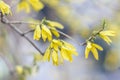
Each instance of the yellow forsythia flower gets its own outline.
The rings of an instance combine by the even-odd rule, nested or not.
[[[0,10],[4,16],[5,14],[9,15],[7,14],[12,14],[11,9],[10,11],[10,6],[5,3],[4,1],[0,0]]]
[[[110,30],[106,31],[101,31],[99,34],[99,35],[103,40],[109,44],[112,42],[110,38],[108,37],[111,36],[115,36],[115,32],[113,31],[108,31]]]
[[[61,42],[65,43],[63,45],[65,46],[62,46],[60,51],[63,58],[71,62],[74,61],[72,59],[72,55],[78,56],[78,52],[77,54],[75,47],[68,43],[64,41]]]
[[[62,46],[60,52],[62,56],[65,60],[67,60],[71,62],[73,61],[72,56],[72,55],[74,52],[74,51],[71,50],[63,46],[63,48]],[[76,53],[77,52],[75,52],[75,53]]]
[[[23,74],[23,67],[18,65],[17,67],[16,65],[16,72],[19,74]]]
[[[93,43],[89,41],[88,40],[87,45],[85,51],[85,58],[87,59],[89,55],[90,51],[91,51],[93,55],[96,60],[99,60],[99,57],[97,49],[101,50],[102,52],[103,49],[100,45]]]
[[[42,37],[43,41],[46,41],[47,37],[49,42],[50,41],[52,40],[52,34],[50,30],[48,29],[46,25],[42,25],[41,28],[42,26]]]
[[[39,1],[41,0],[29,0],[29,2],[35,11],[37,11],[41,10],[44,6],[42,2]]]
[[[53,50],[52,52],[51,50],[52,60],[54,65],[58,65],[58,55],[57,51]]]
[[[52,33],[53,34],[57,37],[61,36],[60,35],[56,29],[57,28],[50,28],[50,29]]]
[[[72,50],[76,50],[76,48],[72,45],[62,40],[62,41],[64,44],[64,46]]]
[[[23,10],[27,12],[25,13],[29,13],[30,11],[30,6],[28,2],[26,1],[28,0],[24,0],[20,1],[20,2],[17,6],[17,10],[18,12]]]
[[[39,40],[41,36],[41,32],[40,25],[37,25],[34,32],[34,37],[33,35],[34,40]]]
[[[36,27],[36,25],[30,25],[32,28],[36,30],[34,31],[34,40],[39,40],[42,35],[42,39],[43,39],[43,41],[46,41],[46,39],[48,39],[48,41],[51,41],[52,40],[52,33],[54,36],[59,37],[60,35],[56,28],[63,29],[64,27],[60,23],[57,22],[54,22],[54,21],[48,21],[48,20],[45,20],[43,21],[43,20],[41,21],[42,23],[40,24],[40,21],[36,21],[36,23],[40,24],[40,27]],[[35,22],[33,21],[33,22]],[[41,27],[41,29],[40,28]],[[39,28],[39,29],[38,28]]]
[[[43,60],[46,61],[50,61],[50,57],[52,57],[52,60],[54,65],[58,65],[59,63],[63,63],[63,61],[64,59],[69,61],[72,62],[73,61],[72,56],[72,55],[76,55],[77,57],[78,53],[76,51],[75,47],[68,43],[62,40],[59,40],[53,39],[50,45],[47,49],[44,55]]]
[[[61,36],[60,35],[57,30],[56,28],[63,29],[65,27],[63,25],[55,21],[45,20],[46,25],[50,28],[52,34],[53,34],[57,37]]]
[[[46,20],[45,22],[46,22],[48,26],[55,28],[63,29],[65,27],[63,25],[55,21]]]
[[[43,60],[46,61],[50,61],[50,55],[51,51],[49,47],[48,47],[44,54]]]
[[[51,44],[50,47],[57,51],[59,50],[59,46],[62,46],[62,44],[60,40],[57,40],[53,39]]]

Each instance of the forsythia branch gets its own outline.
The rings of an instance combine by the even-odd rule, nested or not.
[[[40,23],[27,22],[23,21],[8,21],[10,22],[6,22],[6,24],[25,24],[38,25],[42,24],[42,22]],[[72,38],[72,37],[59,30],[57,30],[59,33],[67,38],[80,45],[81,46],[85,45],[86,42],[82,43],[80,43]],[[32,29],[30,30],[25,32],[22,34],[27,34],[27,33],[35,31]],[[52,29],[51,27],[50,29]]]
[[[14,23],[10,23],[10,21],[1,14],[1,22],[8,25],[21,36],[25,38],[30,44],[31,42],[32,47],[33,45],[34,47],[35,48],[39,51],[41,55],[43,55],[42,51],[29,39],[25,34],[29,33],[27,32],[24,33],[18,29],[15,25],[12,24]]]

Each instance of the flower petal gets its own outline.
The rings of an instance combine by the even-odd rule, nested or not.
[[[98,49],[102,51],[103,49],[100,45],[92,43],[93,46]]]
[[[52,56],[52,60],[54,65],[58,65],[58,56],[57,52],[53,50],[51,54]]]
[[[111,41],[112,42],[110,38],[107,36],[103,35],[99,35],[102,39],[110,45]]]
[[[87,59],[89,55],[90,51],[90,49],[86,47],[85,52],[85,58]]]
[[[62,40],[64,46],[68,48],[68,49],[72,49],[72,50],[76,51],[76,48],[72,45]]]
[[[52,31],[51,32],[57,37],[61,36],[60,35],[56,29],[54,28],[50,30]]]
[[[56,28],[63,29],[64,28],[63,25],[57,22],[48,20],[45,22],[47,22],[49,26],[54,27],[58,27]]]
[[[34,37],[33,35],[34,40],[39,40],[41,36],[41,30],[39,25],[37,25],[34,32]]]
[[[45,42],[47,37],[49,42],[50,41],[52,40],[52,34],[50,30],[44,25],[42,25],[42,31],[43,39]]]
[[[62,47],[60,52],[61,54],[64,59],[69,61],[72,62],[72,58],[71,54],[66,52],[65,47]]]
[[[50,61],[50,49],[48,48],[44,54],[43,59],[45,61]]]
[[[92,52],[95,59],[98,60],[99,60],[98,52],[96,48],[94,46],[91,50],[91,52]]]
[[[115,32],[113,31],[107,30],[109,31],[101,31],[100,34],[108,36],[115,36]]]

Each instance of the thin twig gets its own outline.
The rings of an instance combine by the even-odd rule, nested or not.
[[[13,24],[25,24],[38,25],[42,23],[35,23],[31,22],[19,21],[10,21],[6,23]]]
[[[102,31],[105,29],[105,23],[106,25],[105,21],[104,21],[101,29],[97,31],[97,32],[92,34],[87,40],[88,41],[90,41],[94,38]]]
[[[11,21],[5,23],[9,24],[28,24],[35,25],[39,25],[43,23],[46,19],[45,17],[41,22],[42,23],[36,23],[31,21],[31,22],[19,21]]]
[[[86,44],[85,43],[81,43],[81,44],[77,41],[75,40],[70,36],[66,34],[59,30],[57,30],[60,34],[71,40],[76,43],[82,46]],[[25,33],[33,32],[35,30],[30,30]],[[52,28],[48,27],[51,29],[54,29]]]
[[[60,34],[66,37],[79,45],[83,46],[84,44],[85,43],[81,43],[81,44],[70,36],[66,34],[61,31],[57,30]]]
[[[31,30],[29,30],[23,33],[23,34],[27,34],[34,31],[32,28]]]

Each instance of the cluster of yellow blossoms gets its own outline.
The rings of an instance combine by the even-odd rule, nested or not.
[[[4,16],[5,15],[12,14],[11,9],[10,11],[10,6],[6,4],[6,3],[1,0],[0,1],[0,10]]]
[[[60,23],[52,21],[46,20],[42,22],[45,24],[37,25],[36,26],[34,33],[34,38],[33,36],[34,40],[39,40],[42,36],[43,41],[46,41],[47,38],[49,42],[50,41],[52,40],[52,34],[56,36],[57,37],[59,37],[60,36],[57,30],[56,29],[56,28],[63,29],[64,28]]]
[[[91,52],[92,52],[94,57],[95,57],[96,60],[99,60],[99,57],[97,49],[102,51],[103,49],[100,45],[96,44],[91,41],[88,41],[86,42],[87,44],[85,51],[85,58],[88,58],[88,56],[91,50]],[[98,34],[99,37],[103,39],[106,43],[110,44],[112,42],[110,38],[108,37],[111,36],[115,36],[115,32],[113,31],[108,31],[110,30],[106,31],[100,31]]]
[[[26,77],[26,76],[36,73],[38,70],[38,66],[36,65],[31,66],[33,67],[26,66],[16,65],[15,68],[16,73],[19,75],[19,80],[27,80],[25,79]]]
[[[27,13],[30,13],[30,7],[31,7],[36,11],[41,11],[39,10],[43,9],[44,5],[43,4],[40,0],[20,0],[19,4],[17,6],[17,10],[18,12],[23,10]]]
[[[52,61],[54,65],[58,65],[59,63],[63,63],[63,61],[64,59],[69,61],[72,62],[73,61],[72,56],[73,55],[77,56],[78,54],[76,51],[75,47],[68,43],[62,40],[59,40],[53,39],[50,45],[47,49],[44,55],[43,60],[46,61],[50,61],[50,57],[52,57]]]
[[[110,38],[107,36],[115,36],[115,32],[113,31],[101,31],[99,34],[99,35],[103,40],[109,44],[112,42]]]
[[[100,59],[99,58],[97,50],[98,49],[102,51],[104,49],[102,47],[97,44],[96,44],[92,42],[88,41],[87,44],[85,51],[85,58],[89,58],[88,57],[90,50],[92,52],[94,57],[95,57],[96,60]]]
[[[57,37],[61,36],[60,35],[56,28],[62,29],[64,28],[60,23],[52,21],[46,20],[42,21],[42,24],[38,25],[37,24],[34,32],[34,37],[33,35],[34,40],[39,40],[42,36],[43,41],[46,41],[47,38],[49,42],[51,42],[49,46],[46,50],[44,54],[43,60],[46,61],[50,61],[50,57],[52,57],[52,60],[54,65],[58,65],[59,63],[63,63],[63,61],[64,59],[69,61],[72,62],[72,54],[76,55],[77,57],[78,53],[76,51],[75,47],[68,43],[62,40],[58,39],[52,39],[52,34]]]

